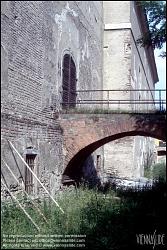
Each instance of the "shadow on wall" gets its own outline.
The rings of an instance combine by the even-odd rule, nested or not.
[[[85,161],[82,167],[82,171],[81,169],[82,175],[82,183],[86,184],[87,186],[92,187],[98,185],[100,185],[101,181],[100,183],[100,177],[99,179],[98,175],[94,161],[94,159],[92,155],[90,155]]]
[[[81,160],[78,168],[68,169],[73,171],[68,171],[63,174],[62,181],[63,185],[68,185],[66,186],[73,185],[77,185],[77,187],[79,183],[83,183],[82,184],[90,187],[91,188],[95,186],[100,186],[101,183],[96,168],[93,155],[89,155],[86,159],[87,160],[83,160],[81,156],[80,160]]]

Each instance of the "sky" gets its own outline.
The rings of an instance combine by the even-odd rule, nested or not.
[[[165,44],[162,49],[162,50],[155,49],[154,53],[155,57],[156,64],[158,73],[159,81],[160,82],[156,83],[155,88],[158,89],[166,89],[166,58],[159,57],[159,56],[161,52],[162,51],[166,51],[166,44]],[[164,91],[163,96],[163,98],[166,99],[166,94]]]

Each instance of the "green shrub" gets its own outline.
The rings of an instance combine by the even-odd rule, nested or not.
[[[166,164],[165,162],[161,162],[161,163],[154,164],[153,166],[149,167],[145,167],[144,174],[145,177],[151,179],[165,181],[166,183]]]
[[[153,164],[152,176],[153,174],[153,179],[160,179],[164,181],[166,181],[166,163],[164,162],[160,163],[158,163],[154,165]]]

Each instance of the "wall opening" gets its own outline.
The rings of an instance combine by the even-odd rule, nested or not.
[[[25,188],[26,192],[30,194],[33,193],[33,189],[34,185],[33,176],[29,169],[26,166],[25,173]],[[34,167],[35,163],[34,165],[35,156],[33,155],[26,155],[26,163],[28,164],[32,171],[34,171]]]
[[[157,133],[148,132],[135,130],[131,130],[133,131],[130,131],[114,134],[110,136],[106,137],[89,144],[78,151],[67,163],[67,165],[62,176],[62,183],[65,184],[63,178],[64,180],[64,176],[67,176],[72,179],[79,183],[82,178],[82,171],[81,171],[86,158],[94,152],[94,151],[107,143],[111,142],[124,137],[131,136],[140,136],[149,137],[160,140],[164,140],[165,141],[165,136],[162,132],[162,135]],[[96,164],[97,162],[97,157],[96,159]],[[105,166],[104,165],[104,161],[103,162],[103,166]],[[103,167],[103,172],[104,170],[104,168],[105,167]]]
[[[166,147],[166,142],[160,141],[159,142],[159,147]]]
[[[96,164],[97,173],[99,170],[100,172],[101,166],[101,155],[97,155]]]
[[[166,155],[166,150],[160,150],[158,151],[157,152],[158,157],[159,156],[163,156]]]
[[[26,148],[25,156],[25,160],[28,165],[35,174],[36,170],[35,172],[36,168],[36,160],[37,152],[33,147],[30,147]],[[35,193],[34,192],[34,183],[35,185],[34,180],[35,182],[33,174],[31,173],[29,169],[25,166],[25,191],[29,194]]]
[[[75,64],[70,54],[65,54],[63,60],[63,75],[62,86],[63,90],[62,101],[62,107],[63,109],[74,108],[76,107],[76,69]]]

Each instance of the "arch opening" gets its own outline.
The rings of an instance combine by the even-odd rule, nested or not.
[[[113,136],[109,136],[97,141],[90,144],[84,148],[79,151],[69,162],[63,174],[62,179],[62,183],[65,184],[66,184],[66,180],[69,180],[69,182],[73,180],[74,181],[77,183],[81,181],[82,175],[82,167],[85,161],[95,150],[108,143],[124,137],[131,136],[140,136],[149,137],[157,139],[164,141],[163,138],[159,138],[154,134],[150,132],[138,131],[127,131],[129,132],[124,132],[112,135]]]

